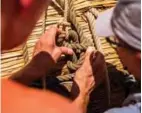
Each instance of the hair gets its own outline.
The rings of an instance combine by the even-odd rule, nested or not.
[[[122,40],[118,37],[118,38],[120,42],[125,48],[131,52],[136,53],[137,52],[141,52],[141,50],[139,50],[131,46]]]

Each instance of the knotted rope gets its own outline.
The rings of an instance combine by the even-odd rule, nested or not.
[[[84,21],[84,24],[86,25],[79,24],[80,23],[77,17],[76,13],[74,9],[72,11],[71,9],[73,5],[73,1],[67,0],[57,0],[55,4],[57,4],[61,6],[64,11],[64,19],[58,23],[58,27],[65,32],[58,36],[58,40],[57,41],[60,46],[65,46],[73,49],[74,50],[74,54],[72,60],[66,62],[68,63],[64,66],[64,67],[62,71],[62,76],[58,76],[57,78],[61,78],[67,80],[67,77],[70,81],[70,76],[69,74],[64,76],[65,73],[72,71],[76,71],[83,63],[85,57],[84,54],[85,50],[86,52],[87,47],[92,46],[94,47],[94,44],[91,33],[89,30],[89,28]],[[68,20],[71,20],[72,24],[73,24],[77,31],[77,32],[69,29],[70,25],[68,22]],[[83,28],[84,27],[86,28]]]
[[[92,38],[93,37],[89,38],[86,36],[81,34],[82,31],[79,32],[80,39],[78,39],[78,34],[73,30],[69,30],[68,27],[65,27],[66,38],[64,38],[68,40],[64,41],[62,39],[63,43],[62,45],[73,49],[75,52],[76,53],[80,54],[86,50],[88,46],[94,46],[94,44]],[[71,2],[70,0],[70,4],[68,0],[65,0],[64,3],[65,8],[64,13],[64,22],[61,22],[62,26],[66,22],[67,24],[68,16],[70,20],[74,18],[77,18],[73,16],[74,17],[69,16],[72,14],[69,9],[70,9],[70,6],[68,6],[72,3]],[[75,70],[74,71],[78,69],[82,64],[84,60],[84,56],[82,55],[81,54],[77,62],[68,61],[67,63],[67,67],[71,70]],[[70,39],[71,37],[72,42],[71,42],[67,39]],[[77,26],[77,30],[81,28],[78,28],[81,26]],[[58,0],[60,3],[64,1],[59,0],[61,1]],[[77,24],[74,24],[74,21],[73,24],[75,25]],[[61,37],[60,35],[59,37]]]

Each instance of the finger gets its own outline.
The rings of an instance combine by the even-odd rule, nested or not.
[[[91,57],[92,57],[92,53],[96,51],[95,50],[94,47],[88,47],[86,52],[85,55],[85,59],[83,65],[90,65]]]
[[[65,54],[72,55],[73,54],[73,50],[69,48],[65,47],[58,47],[53,51],[52,56],[55,61],[56,61],[60,58],[61,54]]]
[[[65,35],[65,31],[61,30],[63,29],[58,28],[57,30],[58,34],[64,33]]]
[[[96,85],[98,85],[103,81],[105,76],[106,76],[107,72],[107,69],[104,57],[102,53],[98,52],[96,52],[96,57],[94,61],[92,62],[93,72],[95,76],[96,81]]]
[[[71,55],[73,55],[73,50],[69,48],[65,47],[60,47],[61,51],[62,54]]]
[[[96,73],[102,73],[106,67],[106,65],[104,57],[100,52],[96,52],[96,57],[93,61],[92,63],[93,69],[95,73],[96,76],[98,74]],[[101,74],[98,75],[100,76]],[[101,70],[101,71],[100,72],[100,70]]]
[[[58,28],[57,31],[57,36],[56,34],[57,38],[65,38],[66,36],[66,32],[61,29]]]
[[[48,43],[54,43],[55,45],[55,41],[56,35],[58,31],[58,30],[57,26],[52,26],[45,32],[45,36],[41,37],[45,39],[44,40],[48,41]]]
[[[94,60],[93,63],[94,68],[95,67],[99,67],[101,65],[105,64],[105,60],[103,54],[97,51],[95,55],[96,57],[96,58],[92,60]]]

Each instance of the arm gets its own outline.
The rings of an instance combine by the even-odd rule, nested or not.
[[[21,83],[26,85],[30,85],[30,83],[38,79],[47,74],[47,71],[48,73],[53,66],[54,68],[55,63],[52,57],[46,52],[41,52],[35,56],[30,63],[23,68],[23,69],[9,77],[9,79],[14,80]]]
[[[93,71],[91,65],[91,61],[89,60],[93,58],[91,58],[92,56],[93,51],[94,53],[94,48],[90,47],[89,47],[86,52],[85,56],[85,60],[82,66],[76,71],[73,84],[71,92],[71,95],[74,101],[72,102],[80,109],[81,113],[85,113],[87,112],[87,108],[89,101],[90,94],[93,90],[95,86],[95,79],[93,75]]]
[[[90,94],[94,89],[95,88],[104,80],[105,74],[106,66],[104,58],[102,54],[98,52],[95,52],[94,49],[89,47],[86,52],[85,57],[85,59],[83,65],[79,68],[75,74],[74,81],[71,92],[71,96],[72,96],[74,100],[73,103],[83,112],[81,113],[85,113],[87,112],[87,108],[89,100]]]
[[[82,112],[80,113],[87,113],[87,108],[89,101],[89,95],[84,95],[86,96],[79,95],[73,102],[77,108]]]

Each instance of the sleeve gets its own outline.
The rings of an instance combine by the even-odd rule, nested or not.
[[[140,113],[141,112],[140,108],[141,110],[140,104],[142,103],[137,103],[139,104],[132,105],[126,106],[128,107],[117,108],[111,109],[103,113]]]

